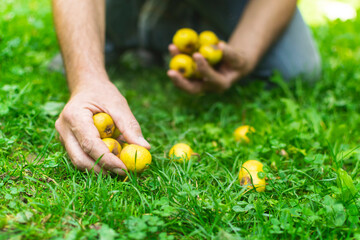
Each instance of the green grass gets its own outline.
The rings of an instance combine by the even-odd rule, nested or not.
[[[266,91],[263,82],[254,82],[247,86],[236,86],[223,95],[190,96],[176,89],[168,79],[163,69],[142,69],[128,64],[115,71],[111,70],[112,79],[127,99],[142,128],[144,135],[152,144],[153,165],[139,177],[131,177],[127,183],[119,179],[80,172],[74,169],[57,137],[53,124],[69,96],[64,76],[46,71],[46,64],[58,51],[48,1],[4,0],[0,7],[0,239],[193,239],[360,239],[359,218],[360,197],[359,169],[360,109],[359,101],[360,89],[360,34],[360,18],[345,22],[336,21],[312,28],[322,54],[324,71],[323,78],[314,86],[305,86],[300,79],[288,86],[278,76],[273,79],[278,87]],[[249,159],[258,159],[265,164],[269,183],[264,193],[248,192],[240,186],[237,177],[241,163]],[[172,163],[165,157],[173,143],[187,141],[200,156],[185,164]],[[233,142],[232,132],[240,124],[250,124],[257,130],[248,146]],[[283,148],[290,157],[279,154]]]

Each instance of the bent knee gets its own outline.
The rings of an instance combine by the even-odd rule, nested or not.
[[[317,81],[321,78],[322,69],[321,60],[320,56],[318,52],[314,52],[308,56],[290,57],[284,56],[276,58],[272,58],[269,62],[269,59],[259,64],[251,76],[263,78],[271,78],[276,71],[281,75],[284,80],[288,82],[292,80],[297,78],[301,78],[304,82],[313,83]]]
[[[320,80],[322,71],[321,59],[319,54],[315,54],[312,56],[307,58],[302,60],[303,61],[296,61],[292,64],[290,64],[284,69],[279,69],[279,70],[283,77],[285,81],[290,81],[296,78],[299,78],[306,82],[310,83],[314,83]]]

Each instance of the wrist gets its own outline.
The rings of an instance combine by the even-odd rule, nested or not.
[[[260,60],[261,56],[261,51],[260,53],[259,49],[255,43],[251,44],[250,45],[248,41],[243,41],[243,39],[233,38],[229,40],[229,44],[238,54],[242,59],[244,63],[244,69],[246,73],[245,75],[246,75],[252,71],[253,71],[256,66]]]
[[[67,74],[67,79],[71,95],[73,95],[84,89],[93,87],[100,84],[109,83],[110,81],[105,69],[101,70],[101,69],[96,70],[94,69],[80,69],[77,71],[75,71],[70,74]]]
[[[235,46],[233,46],[234,51],[236,51],[239,58],[241,73],[241,78],[247,75],[253,71],[257,64],[258,60],[256,54],[248,49],[244,48],[240,48]]]

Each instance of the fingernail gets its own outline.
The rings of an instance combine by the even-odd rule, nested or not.
[[[113,172],[119,175],[123,175],[121,176],[125,175],[125,171],[123,169],[119,168],[115,168],[111,170]]]
[[[169,77],[174,77],[176,74],[177,73],[173,70],[169,70],[167,73]]]
[[[150,144],[142,137],[137,138],[139,139],[139,144],[144,147],[149,148],[150,148]]]

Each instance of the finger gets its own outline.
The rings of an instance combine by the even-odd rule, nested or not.
[[[124,140],[129,143],[132,144],[136,144],[144,147],[148,149],[152,148],[151,147],[149,143],[147,142],[143,136],[140,125],[132,113],[127,103],[126,102],[118,105],[122,107],[110,107],[109,110],[114,121],[116,126],[117,126],[122,134]]]
[[[174,70],[169,70],[167,73],[173,82],[175,86],[188,92],[192,94],[197,94],[203,92],[204,89],[203,82],[197,81],[190,81],[182,76],[180,73]]]
[[[72,162],[75,167],[82,171],[88,170],[89,172],[94,171],[99,174],[102,170],[104,174],[108,174],[107,170],[101,168],[99,165],[95,164],[95,161],[83,152],[78,142],[73,134],[69,133],[67,137],[64,145]],[[122,172],[118,172],[119,175],[124,175],[125,173],[123,170]]]
[[[219,84],[222,82],[222,76],[211,67],[211,66],[206,60],[200,53],[195,53],[194,52],[193,57],[197,65],[197,68],[198,70],[201,74],[202,75],[205,82],[209,82]]]
[[[109,150],[105,143],[100,139],[100,135],[97,129],[94,124],[92,117],[92,113],[90,111],[86,112],[79,112],[74,115],[75,122],[70,120],[71,127],[71,131],[74,135],[80,146],[83,151],[90,156],[93,160],[97,161],[99,158],[99,165],[107,170],[118,171],[112,169],[126,169],[126,167],[122,161],[112,153],[111,154]]]
[[[120,135],[116,140],[120,142],[126,142],[126,140],[124,136],[122,135]]]
[[[56,120],[55,125],[55,129],[57,130],[58,134],[59,141],[60,141],[63,146],[64,146],[64,141],[62,136],[63,132],[63,128],[61,119],[60,118]]]
[[[172,57],[178,54],[180,54],[180,52],[178,48],[173,44],[169,44],[168,49]]]

